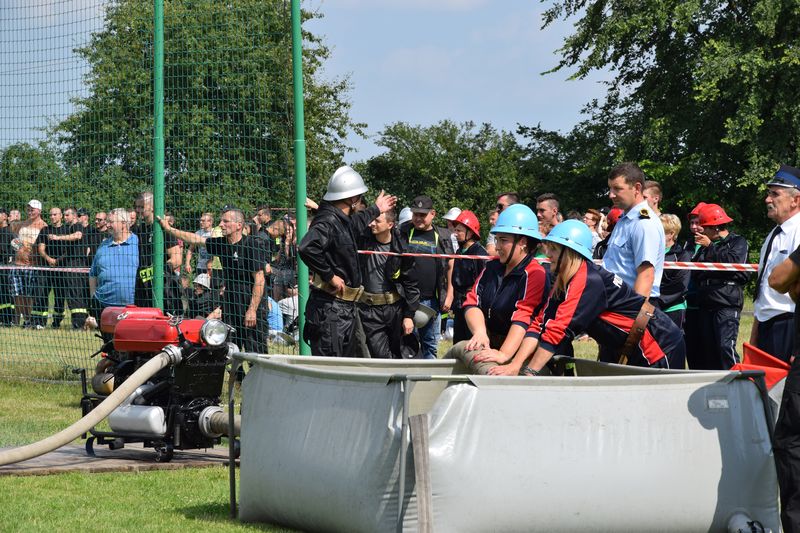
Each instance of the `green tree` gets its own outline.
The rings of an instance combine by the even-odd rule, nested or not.
[[[800,12],[795,2],[768,0],[738,2],[718,0],[681,1],[677,0],[556,0],[543,16],[545,27],[560,19],[576,20],[574,33],[566,38],[560,50],[561,59],[553,70],[572,69],[574,78],[581,78],[594,70],[611,70],[612,76],[605,101],[589,107],[593,121],[599,117],[614,125],[613,152],[615,162],[626,159],[639,161],[656,177],[666,182],[673,195],[686,196],[676,207],[686,208],[697,200],[719,200],[741,220],[744,215],[763,209],[758,188],[781,162],[797,163],[800,128],[800,50],[795,44],[800,36]]]
[[[0,151],[0,180],[3,184],[4,190],[2,207],[9,209],[17,209],[24,211],[23,207],[33,198],[38,199],[44,203],[46,209],[52,205],[62,206],[64,198],[76,199],[69,192],[70,186],[64,178],[64,172],[59,164],[57,155],[44,144],[33,146],[27,143],[19,143],[11,145]]]
[[[473,210],[481,217],[495,205],[497,193],[517,190],[520,186],[519,161],[523,153],[512,133],[496,130],[489,124],[476,125],[471,122],[459,124],[445,120],[427,127],[399,122],[389,125],[379,134],[378,145],[386,148],[385,152],[373,157],[358,167],[373,190],[384,189],[399,197],[401,205],[408,205],[415,196],[425,193],[432,198],[439,214],[443,214],[452,206]]]
[[[237,0],[231,3],[208,0],[165,0],[164,108],[165,112],[165,173],[167,208],[180,218],[232,203],[248,210],[259,204],[288,205],[293,203],[292,183],[291,34],[288,4],[280,0]],[[87,95],[74,101],[77,111],[54,128],[54,137],[72,179],[102,193],[103,201],[130,206],[134,193],[151,185],[153,133],[153,2],[118,0],[107,8],[104,28],[93,36],[89,44],[76,51],[90,66],[86,79]],[[349,119],[348,79],[324,81],[319,70],[330,52],[317,36],[304,32],[304,64],[309,175],[326,176],[341,162],[345,149],[343,140],[350,128],[361,128]]]

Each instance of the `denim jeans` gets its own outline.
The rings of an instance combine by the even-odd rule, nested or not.
[[[437,312],[436,316],[429,321],[427,325],[422,328],[417,329],[417,333],[420,343],[422,355],[424,359],[437,359],[438,346],[441,330],[441,316],[439,312],[439,303],[437,299],[421,299],[420,303],[429,306]]]

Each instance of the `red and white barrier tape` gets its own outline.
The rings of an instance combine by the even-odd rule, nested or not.
[[[713,263],[693,262],[664,262],[664,269],[704,270],[711,271],[758,272],[758,264]],[[456,259],[487,260],[497,259],[496,256],[462,255],[450,254],[401,253],[391,252],[384,252],[364,250],[359,250],[359,254],[372,255],[380,255],[420,257],[433,258]],[[549,263],[549,260],[542,258],[536,258],[539,262],[544,264]],[[595,260],[595,264],[602,264],[602,260]]]
[[[88,273],[91,269],[84,267],[51,267],[29,266],[5,265],[0,267],[0,271],[5,270],[23,270],[46,271],[60,272],[83,273]]]
[[[759,264],[714,263],[692,262],[664,262],[664,269],[671,269],[744,272],[758,272]],[[359,250],[359,254],[370,255],[385,255],[402,257],[403,256],[431,258],[457,259],[486,260],[496,259],[496,256],[461,255],[451,254],[400,253]],[[90,268],[72,267],[61,268],[63,267],[16,266],[10,265],[8,266],[0,266],[0,271],[7,270],[25,270],[82,273],[88,273]],[[542,258],[536,258],[541,264],[548,264],[549,260]],[[594,260],[597,265],[603,264],[601,260]]]

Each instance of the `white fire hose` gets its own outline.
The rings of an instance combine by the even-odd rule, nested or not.
[[[55,450],[75,440],[105,419],[108,415],[129,397],[140,386],[165,367],[177,364],[183,359],[180,347],[168,345],[159,353],[142,366],[127,379],[102,402],[85,416],[72,425],[56,434],[31,444],[0,452],[0,466],[25,461]]]

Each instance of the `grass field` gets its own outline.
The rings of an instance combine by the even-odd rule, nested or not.
[[[226,468],[216,467],[204,469],[112,474],[69,474],[35,477],[0,477],[0,531],[75,531],[112,528],[116,531],[154,532],[169,531],[286,531],[279,528],[239,523],[228,519],[228,481]],[[79,419],[80,386],[76,381],[56,383],[9,377],[0,377],[0,447],[13,446],[29,443],[53,434]],[[0,330],[4,358],[15,357],[14,363],[0,364],[0,376],[7,376],[10,371],[22,369],[21,374],[31,377],[28,366],[39,370],[42,377],[49,379],[69,376],[70,354],[80,354],[80,361],[88,361],[89,346],[93,339],[86,332],[24,331],[14,328]],[[738,347],[748,338],[752,322],[752,304],[748,302],[741,320]],[[575,342],[576,357],[596,358],[597,346],[593,340]],[[45,354],[28,359],[12,350],[14,346],[27,346],[32,350],[47,347]],[[440,344],[440,357],[450,348],[450,342]]]

